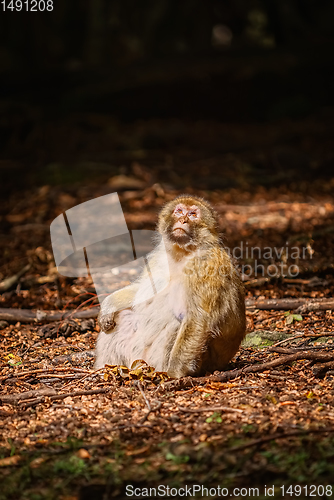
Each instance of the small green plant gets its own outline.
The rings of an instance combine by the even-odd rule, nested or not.
[[[218,423],[222,423],[222,419],[220,414],[216,412],[214,412],[211,416],[206,419],[206,423],[210,423],[214,420]]]
[[[14,456],[16,451],[16,448],[11,438],[7,438],[9,439],[7,440],[11,448],[10,453],[10,457]]]
[[[295,321],[303,321],[303,317],[299,314],[294,314],[289,312],[291,311],[286,311],[284,315],[286,318],[286,324],[291,324]]]
[[[177,464],[177,465],[181,464],[186,463],[188,462],[190,457],[187,455],[175,455],[169,452],[166,455],[166,460],[173,461],[173,463]]]
[[[69,450],[73,450],[72,451],[80,449],[83,445],[83,441],[74,437],[69,436],[69,438],[68,436],[65,442],[63,442],[55,441],[51,443],[52,445],[61,447],[65,448],[69,448]]]
[[[20,357],[13,354],[8,354],[5,358],[10,366],[18,366],[22,364],[22,361]]]
[[[250,424],[246,424],[242,426],[242,431],[246,434],[254,432],[256,429],[254,425]]]
[[[84,460],[80,458],[73,454],[69,459],[59,460],[54,463],[54,472],[56,473],[60,472],[64,472],[73,476],[77,476],[85,472],[87,468],[87,465]]]

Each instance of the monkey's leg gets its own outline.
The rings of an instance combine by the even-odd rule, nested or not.
[[[138,287],[137,283],[135,283],[117,291],[110,295],[103,301],[98,319],[98,323],[101,329],[97,342],[95,366],[96,369],[103,367],[106,363],[111,364],[121,364],[126,365],[131,352],[131,342],[135,330],[133,312],[131,309]]]
[[[244,306],[243,297],[241,297],[242,302],[239,310],[223,314],[221,321],[217,324],[212,324],[209,317],[205,314],[195,317],[181,325],[170,354],[168,367],[167,371],[170,376],[176,377],[180,377],[188,375],[199,375],[209,371],[220,370],[224,369],[237,351],[245,334],[245,327]]]
[[[130,366],[132,361],[133,361],[132,356],[135,333],[136,333],[136,316],[133,310],[127,309],[117,313],[115,317],[116,325],[112,333],[106,333],[102,330],[99,334],[96,347],[96,355],[95,368],[97,369],[101,368],[106,364]]]
[[[186,322],[181,326],[170,354],[169,362],[167,371],[168,375],[178,378],[188,375],[195,375],[200,367],[199,364],[201,355],[205,349],[208,337],[209,329],[204,322],[197,323],[194,319],[190,322]]]

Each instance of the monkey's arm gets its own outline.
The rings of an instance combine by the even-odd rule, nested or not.
[[[113,330],[116,325],[115,318],[115,314],[119,311],[129,308],[133,305],[134,299],[139,287],[139,283],[134,283],[113,293],[106,298],[102,303],[100,312],[98,318],[98,323],[102,331],[109,333]]]
[[[188,293],[187,314],[179,329],[169,356],[168,372],[170,376],[179,377],[198,374],[205,370],[225,366],[236,352],[245,332],[245,312],[243,288],[239,277],[226,253],[218,248],[209,258],[191,261],[191,273],[184,273],[188,279],[187,289],[192,291],[192,294]]]

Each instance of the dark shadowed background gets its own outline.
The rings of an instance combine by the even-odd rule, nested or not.
[[[102,182],[117,174],[134,175],[139,163],[154,173],[154,180],[177,189],[220,189],[287,182],[299,189],[302,181],[331,177],[333,168],[333,91],[334,5],[331,0],[142,0],[138,2],[134,0],[55,0],[52,11],[30,12],[11,10],[8,3],[0,9],[0,171],[2,192],[38,185]]]
[[[263,499],[265,485],[275,485],[280,498],[283,485],[297,485],[297,491],[285,490],[287,496],[300,495],[300,485],[320,485],[317,498],[331,498],[334,473],[333,457],[334,205],[334,100],[333,96],[334,0],[82,0],[0,0],[0,472],[0,500],[77,499],[126,498],[124,485],[192,484],[259,487]],[[50,223],[61,213],[94,198],[117,191],[129,230],[154,230],[161,206],[182,192],[203,196],[216,207],[225,245],[234,252],[245,285],[247,327],[250,334],[231,364],[233,383],[191,380],[191,384],[162,391],[137,372],[145,384],[145,394],[124,371],[93,372],[94,350],[99,328],[95,318],[99,301],[91,278],[62,276],[55,267],[50,240]],[[113,268],[112,290],[122,288],[134,280],[135,270]],[[41,8],[51,3],[52,11],[27,12],[25,6]],[[92,318],[73,321],[76,311]],[[306,358],[298,350],[310,349]],[[278,341],[276,352],[268,348]]]

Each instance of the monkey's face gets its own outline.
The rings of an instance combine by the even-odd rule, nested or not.
[[[189,196],[180,196],[165,206],[160,213],[158,228],[160,234],[165,235],[171,243],[188,251],[203,245],[207,245],[211,241],[218,241],[218,227],[216,215],[210,205],[200,198]]]
[[[189,206],[179,203],[175,208],[172,214],[171,222],[169,227],[170,233],[169,235],[172,240],[182,245],[189,243],[194,236],[194,228],[196,224],[200,220],[201,216],[200,208],[195,205]]]
[[[198,205],[192,204],[178,203],[172,211],[166,231],[169,238],[172,243],[176,244],[180,247],[187,249],[192,247],[196,247],[203,242],[203,238],[204,234],[208,229],[206,222],[205,208]]]

